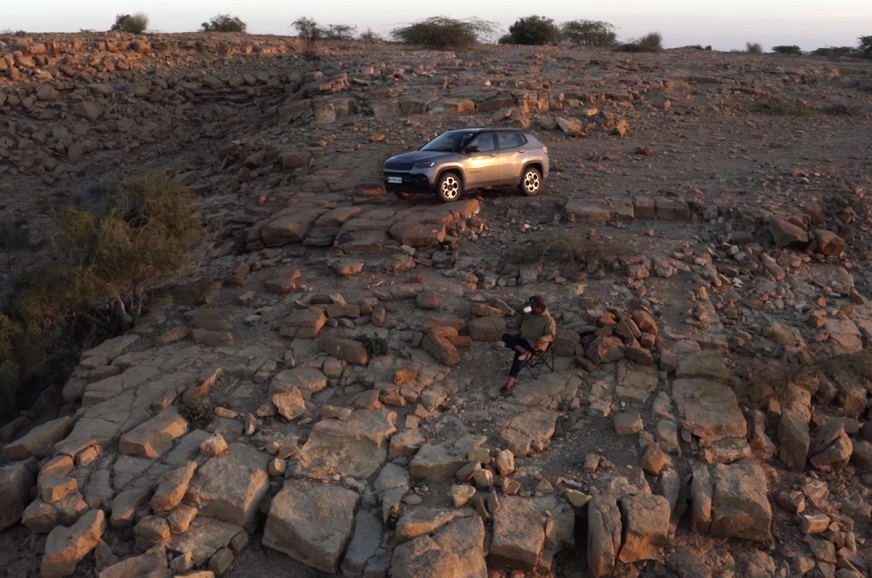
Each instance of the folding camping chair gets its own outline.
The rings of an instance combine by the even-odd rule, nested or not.
[[[549,345],[546,349],[539,351],[534,351],[532,355],[525,361],[522,367],[522,372],[524,368],[529,372],[533,379],[537,379],[544,368],[548,368],[552,373],[555,367],[554,362],[554,355],[553,346]]]

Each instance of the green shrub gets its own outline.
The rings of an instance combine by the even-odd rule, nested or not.
[[[555,43],[558,39],[560,35],[560,28],[556,25],[552,19],[538,16],[529,16],[519,19],[509,27],[509,33],[498,40],[500,44],[543,45]]]
[[[809,116],[815,113],[815,109],[803,102],[799,100],[771,95],[762,95],[757,97],[752,108],[753,111],[773,115],[796,116],[804,117]]]
[[[202,32],[229,32],[242,33],[246,32],[247,24],[238,17],[227,14],[220,14],[215,16],[208,22],[201,23]]]
[[[364,346],[369,354],[374,357],[388,354],[388,347],[387,342],[383,337],[376,335],[371,336],[369,335],[361,335],[358,339]]]
[[[148,28],[148,17],[142,13],[138,13],[134,15],[126,14],[117,15],[115,22],[110,29],[113,31],[118,31],[135,34],[141,34]]]
[[[872,36],[863,36],[859,38],[859,47],[858,47],[860,55],[864,58],[872,58]]]
[[[609,47],[614,46],[616,39],[615,27],[609,23],[600,21],[582,20],[567,21],[561,25],[560,34],[561,39],[572,44],[583,46],[600,47]]]
[[[417,45],[427,48],[440,50],[467,49],[473,48],[493,32],[494,24],[478,19],[458,20],[445,17],[432,17],[408,26],[394,29],[390,34],[393,39],[404,44]]]
[[[748,42],[750,43],[746,43],[746,52],[752,54],[756,54],[758,55],[763,53],[763,46],[759,43],[752,43]]]
[[[587,266],[607,266],[627,256],[628,252],[627,246],[597,235],[594,230],[593,234],[584,234],[577,232],[570,232],[558,235],[548,239],[534,242],[513,251],[510,257],[511,262],[515,264],[524,264],[545,263],[560,264],[566,271],[578,271]]]
[[[17,396],[18,392],[21,388],[21,380],[19,370],[17,365],[13,360],[0,360],[0,424],[15,416],[19,409],[17,401]]]
[[[365,43],[370,44],[374,44],[382,42],[383,40],[378,34],[374,33],[371,29],[367,29],[366,31],[360,34],[360,40]]]
[[[836,59],[850,57],[858,57],[860,54],[856,48],[847,46],[841,47],[824,47],[814,50],[811,54],[815,56],[820,56],[832,59]]]
[[[772,51],[777,54],[790,55],[802,55],[803,53],[802,49],[798,46],[794,45],[780,45],[772,47]]]
[[[30,248],[31,246],[30,232],[25,223],[18,221],[2,221],[0,224],[0,250],[11,251],[15,251]]]
[[[323,32],[319,26],[312,18],[302,17],[294,21],[292,25],[298,32],[298,37],[304,42],[304,54],[311,57],[315,55],[315,46],[317,42],[321,37]]]
[[[205,397],[194,397],[196,398],[181,403],[178,407],[179,414],[188,421],[191,429],[205,429],[211,422],[214,415],[211,402]]]
[[[65,208],[58,211],[58,230],[51,240],[56,261],[45,267],[35,268],[19,279],[13,302],[13,309],[28,329],[41,334],[63,320],[111,306],[117,317],[141,314],[146,297],[158,285],[174,280],[188,261],[192,245],[200,238],[201,224],[192,211],[193,197],[189,190],[171,182],[166,175],[127,180],[112,197],[95,201],[93,211]]]
[[[618,51],[625,52],[637,52],[658,53],[662,51],[662,37],[660,33],[654,32],[655,33],[650,33],[640,38],[621,45],[618,47]]]
[[[329,24],[323,31],[324,38],[330,40],[348,41],[354,39],[357,30],[356,26],[337,24]]]

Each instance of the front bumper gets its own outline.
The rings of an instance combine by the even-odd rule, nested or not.
[[[385,189],[390,192],[409,192],[426,193],[433,192],[435,185],[425,174],[418,173],[398,172],[389,172],[387,171],[383,174]]]

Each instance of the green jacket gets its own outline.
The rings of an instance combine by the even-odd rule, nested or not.
[[[531,313],[522,313],[519,327],[520,335],[536,348],[538,342],[544,345],[543,349],[547,348],[553,341],[556,335],[556,323],[547,308],[542,314],[538,315]]]

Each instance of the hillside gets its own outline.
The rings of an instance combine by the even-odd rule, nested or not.
[[[566,47],[487,46],[469,53],[422,51],[395,45],[326,42],[308,59],[294,38],[210,34],[131,36],[107,33],[0,38],[0,199],[3,232],[27,230],[29,246],[4,246],[3,295],[18,274],[47,257],[56,207],[88,204],[109,182],[164,171],[196,193],[207,237],[183,283],[206,282],[212,290],[208,305],[163,300],[127,333],[84,352],[69,381],[47,388],[33,408],[2,428],[0,568],[9,576],[312,576],[662,576],[699,577],[872,576],[872,425],[870,188],[872,184],[872,63],[863,61],[687,50],[637,55]],[[454,204],[425,197],[406,202],[384,192],[380,171],[385,158],[417,147],[446,129],[490,125],[530,127],[549,148],[552,173],[541,196],[526,197],[504,190],[473,191]],[[511,359],[499,340],[531,294],[543,294],[558,324],[554,371],[522,376],[512,397],[498,395]]]

